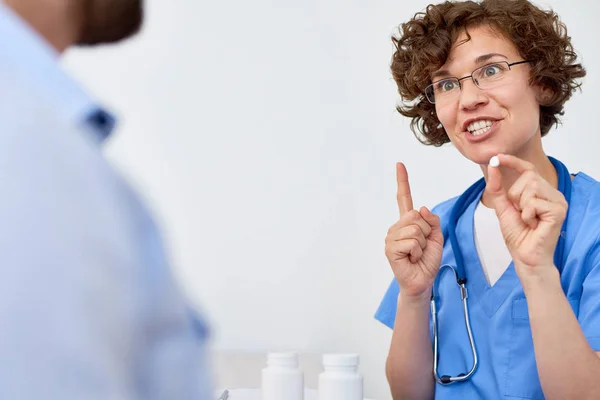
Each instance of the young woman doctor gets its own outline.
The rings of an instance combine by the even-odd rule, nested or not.
[[[386,254],[395,277],[375,317],[394,330],[386,368],[393,399],[600,399],[600,184],[584,173],[570,174],[563,164],[545,154],[541,139],[559,119],[564,105],[586,72],[576,58],[565,28],[554,12],[541,10],[525,0],[487,0],[480,2],[451,2],[431,6],[401,27],[391,68],[404,103],[398,112],[412,119],[412,128],[424,143],[438,146],[450,141],[462,155],[480,166],[484,177],[461,196],[444,202],[432,209],[414,209],[405,165],[397,164],[399,221],[390,227],[386,239]]]

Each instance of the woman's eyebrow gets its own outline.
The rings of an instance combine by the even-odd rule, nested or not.
[[[475,58],[474,62],[476,63],[474,64],[481,64],[493,58],[498,56],[507,59],[509,58],[500,53],[489,53],[487,54],[481,55]],[[433,73],[431,77],[432,82],[433,81],[439,77],[450,76],[450,72],[449,71],[444,69],[445,70],[439,70]]]
[[[500,53],[489,53],[477,57],[475,60],[476,65],[477,64],[480,64],[489,60],[494,57],[499,56],[507,59],[509,58]]]

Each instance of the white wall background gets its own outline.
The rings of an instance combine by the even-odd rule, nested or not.
[[[394,162],[402,159],[410,169],[415,205],[431,205],[457,194],[478,177],[479,168],[462,159],[452,147],[428,148],[415,141],[406,122],[393,110],[397,97],[388,69],[392,48],[389,37],[396,26],[427,6],[427,1],[269,0],[212,2],[188,0],[148,0],[147,24],[139,37],[116,47],[70,51],[64,61],[67,68],[122,119],[118,131],[108,144],[108,155],[143,192],[163,224],[177,273],[196,304],[204,310],[214,329],[214,348],[224,350],[263,351],[286,348],[312,352],[347,351],[360,353],[367,395],[382,400],[390,398],[384,376],[384,364],[391,332],[371,318],[392,276],[382,250],[386,230],[396,219]],[[599,3],[580,0],[547,1],[563,18],[588,71],[583,91],[569,102],[563,126],[546,140],[547,151],[565,161],[572,171],[583,170],[600,179],[600,166],[596,159],[600,138],[596,123],[600,60],[597,48]]]

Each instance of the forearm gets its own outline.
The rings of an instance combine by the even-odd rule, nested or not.
[[[434,398],[435,382],[433,376],[433,354],[431,344],[429,328],[429,310],[430,304],[428,296],[417,300],[404,298],[400,293],[393,335],[386,366],[386,374],[394,400],[407,399],[430,399]]]
[[[600,359],[589,345],[561,287],[559,274],[557,268],[551,268],[547,274],[523,285],[527,299],[531,327],[538,372],[544,394],[547,399],[600,399]]]

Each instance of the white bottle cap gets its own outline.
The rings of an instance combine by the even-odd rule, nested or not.
[[[339,367],[348,366],[358,366],[359,362],[359,358],[358,354],[323,354],[323,365],[326,367],[332,367],[341,366]]]
[[[269,352],[267,359],[267,366],[280,366],[296,368],[299,366],[298,354],[295,352]]]

